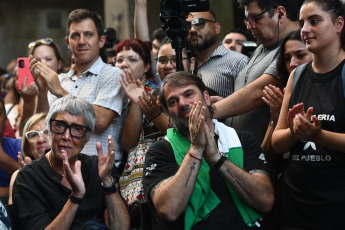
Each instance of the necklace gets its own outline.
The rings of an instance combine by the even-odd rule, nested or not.
[[[52,169],[56,172],[56,171],[53,167],[51,163],[51,158],[50,160],[51,156],[51,154],[50,152],[47,158],[48,162]],[[57,173],[63,177],[66,177],[64,175],[57,172]]]

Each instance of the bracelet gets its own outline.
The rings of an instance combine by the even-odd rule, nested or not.
[[[112,178],[112,184],[109,186],[106,187],[102,184],[104,183],[101,183],[102,189],[105,195],[113,193],[116,193],[117,190],[115,184],[115,180],[116,179]]]
[[[212,166],[216,169],[219,169],[228,158],[227,156],[222,153],[221,152],[221,156],[220,159]]]
[[[105,193],[104,191],[104,195],[109,196],[115,194],[116,194],[116,192],[110,193]]]
[[[191,154],[189,149],[188,153],[191,157],[201,162],[202,164],[202,158],[198,158]]]
[[[150,119],[149,119],[151,122],[162,114],[161,110],[157,115]]]
[[[73,195],[73,194],[72,192],[69,196],[70,201],[73,203],[77,204],[81,204],[83,200],[83,198],[79,198]]]

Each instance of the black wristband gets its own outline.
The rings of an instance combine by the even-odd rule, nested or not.
[[[103,184],[101,183],[103,191],[103,192],[107,194],[116,193],[117,189],[116,191],[115,181],[113,178],[112,184],[108,187],[103,186]]]
[[[73,195],[73,193],[71,193],[69,197],[70,201],[73,203],[77,204],[81,204],[83,200],[83,198],[79,198]]]
[[[216,169],[219,169],[227,159],[227,156],[223,155],[221,155],[220,159],[216,162],[217,163],[212,166]]]
[[[161,110],[158,114],[153,117],[154,118],[149,119],[150,122],[151,120],[151,122],[162,114]]]

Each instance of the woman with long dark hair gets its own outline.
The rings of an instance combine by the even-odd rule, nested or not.
[[[307,64],[296,68],[291,74],[288,82],[278,123],[272,138],[273,148],[279,153],[284,153],[290,151],[289,163],[282,177],[282,184],[278,201],[281,227],[285,229],[343,229],[343,215],[345,211],[345,184],[344,180],[345,172],[345,107],[344,90],[342,76],[345,61],[344,40],[344,18],[345,12],[343,3],[339,0],[305,0],[301,8],[299,18],[302,39],[307,48],[313,55],[313,60]]]

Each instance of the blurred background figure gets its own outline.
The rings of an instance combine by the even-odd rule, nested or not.
[[[159,29],[154,30],[151,37],[152,37],[152,51],[155,58],[157,57],[158,53],[158,51],[162,43],[167,36],[165,31],[161,28],[157,28]]]
[[[4,101],[6,113],[6,115],[11,125],[11,126],[15,133],[17,132],[19,125],[18,125],[20,113],[19,104],[20,99],[20,95],[16,87],[16,77],[18,76],[11,74],[6,74],[2,85],[1,91],[4,92],[5,98],[4,96]]]
[[[3,136],[6,126],[6,115],[4,103],[0,98],[0,199],[3,204],[7,204],[8,200],[9,192],[9,187],[11,175],[20,167],[17,157],[18,151],[21,151],[21,139],[9,138]]]
[[[286,36],[282,42],[280,48],[279,55],[277,61],[277,68],[281,81],[281,85],[280,87],[282,91],[286,87],[287,81],[289,77],[291,72],[298,66],[312,60],[312,53],[307,50],[305,45],[302,41],[301,36],[301,29],[293,31]]]
[[[53,70],[58,73],[64,72],[63,69],[64,63],[65,65],[64,60],[59,47],[58,46],[53,40],[52,38],[44,38],[36,40],[30,43],[29,43],[28,47],[29,49],[28,56],[32,55],[36,60],[44,62]]]
[[[234,28],[226,33],[224,37],[222,42],[226,49],[235,51],[240,53],[242,52],[243,42],[248,40],[248,36],[246,32],[243,30],[239,28]]]
[[[100,55],[102,58],[103,62],[107,63],[108,64],[112,64],[113,66],[113,59],[116,55],[116,50],[115,52],[114,46],[118,44],[120,41],[117,37],[117,33],[115,29],[110,27],[109,27],[105,29],[104,34],[106,38],[105,44],[104,45],[102,49],[100,49]]]
[[[21,151],[20,157],[18,159],[22,168],[26,164],[30,162],[31,160],[35,160],[39,158],[46,150],[50,149],[49,138],[49,134],[47,128],[46,117],[47,113],[39,113],[33,115],[26,123],[23,130],[24,136],[22,140]],[[19,170],[16,170],[12,175],[10,183],[9,192],[9,199],[8,204],[12,204],[12,188],[16,177]]]

